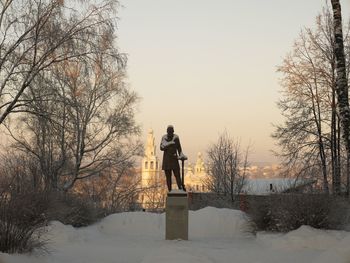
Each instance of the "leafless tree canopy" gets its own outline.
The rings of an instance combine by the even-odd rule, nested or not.
[[[15,141],[13,147],[38,165],[36,178],[32,180],[33,186],[47,189],[70,190],[79,180],[133,167],[133,157],[140,153],[140,143],[133,137],[139,133],[139,128],[134,119],[135,109],[139,100],[137,95],[124,82],[125,74],[126,56],[119,52],[116,43],[116,9],[119,2],[110,0],[92,1],[33,0],[23,1],[0,1],[0,121]]]
[[[233,202],[235,197],[235,196],[241,192],[244,182],[248,165],[249,146],[245,151],[243,151],[239,140],[233,140],[226,131],[224,133],[220,135],[216,143],[214,143],[207,149],[209,173],[210,178],[208,182],[208,188],[213,192],[225,195],[230,197]]]
[[[60,62],[83,57],[87,58],[91,54],[98,52],[98,37],[101,41],[113,37],[112,31],[114,27],[113,14],[111,10],[115,10],[116,1],[101,1],[97,4],[92,5],[92,1],[36,0],[2,0],[0,4],[0,123],[2,123],[10,113],[23,110],[29,100],[21,97],[39,74],[48,70],[54,65]],[[79,10],[75,9],[79,4]]]
[[[345,174],[344,165],[344,153],[345,146],[341,141],[341,120],[337,105],[339,105],[339,97],[337,97],[337,79],[335,49],[334,26],[332,14],[326,7],[316,20],[316,27],[303,29],[295,43],[292,51],[286,56],[278,70],[282,75],[281,84],[282,88],[281,92],[282,96],[278,104],[285,119],[283,125],[276,125],[274,136],[282,150],[278,154],[283,160],[289,174],[306,177],[313,177],[321,181],[324,192],[329,193],[329,182],[332,182],[332,189],[335,193],[339,193],[341,188],[341,175]],[[344,41],[347,43],[346,56],[349,57],[349,46],[350,40],[347,27]],[[348,71],[350,64],[346,65]]]

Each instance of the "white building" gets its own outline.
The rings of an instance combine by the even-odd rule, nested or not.
[[[208,175],[203,158],[202,154],[199,152],[197,156],[197,160],[195,165],[193,167],[191,163],[188,164],[185,175],[185,184],[187,191],[192,192],[208,192],[207,183],[208,185]]]
[[[154,183],[155,181],[158,182],[160,174],[159,175],[160,167],[159,160],[156,154],[156,148],[154,134],[152,129],[150,129],[148,133],[144,156],[142,160],[141,179],[142,177],[141,183],[142,187],[149,187],[149,185]]]
[[[143,209],[154,210],[161,209],[165,207],[166,187],[165,178],[161,172],[159,159],[156,153],[156,147],[154,134],[151,128],[148,133],[145,147],[145,151],[144,156],[141,163],[141,186],[142,190],[139,196],[139,202]]]

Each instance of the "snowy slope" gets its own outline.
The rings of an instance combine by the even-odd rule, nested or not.
[[[333,263],[350,263],[350,233],[342,231],[324,231],[305,226],[286,234],[273,234],[260,232],[255,236],[247,233],[247,221],[244,213],[236,210],[222,209],[209,207],[190,213],[189,241],[164,241],[164,214],[155,214],[142,212],[122,213],[108,216],[100,222],[92,226],[78,229],[53,221],[47,234],[51,241],[48,246],[50,253],[42,255],[16,255],[0,254],[0,263],[122,263],[173,263],[177,262],[202,263],[227,263],[231,262],[248,263],[302,262]]]

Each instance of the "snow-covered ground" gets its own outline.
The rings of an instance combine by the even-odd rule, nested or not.
[[[275,234],[260,232],[255,236],[247,232],[248,226],[245,215],[241,211],[208,207],[198,211],[190,212],[189,241],[176,240],[172,241],[164,240],[165,219],[164,214],[155,214],[143,212],[133,212],[110,215],[97,224],[84,228],[78,229],[53,221],[47,234],[50,241],[48,246],[50,254],[22,255],[16,255],[0,254],[0,263],[155,263],[228,263],[232,262],[243,263],[307,262],[324,263],[350,263],[350,232],[317,230],[307,226],[302,227],[286,234]]]

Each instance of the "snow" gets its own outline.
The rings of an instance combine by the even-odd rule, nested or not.
[[[262,195],[271,194],[270,186],[271,184],[273,188],[273,192],[280,192],[303,183],[305,183],[306,182],[300,179],[296,180],[297,179],[283,178],[272,178],[270,179],[247,179],[244,186],[243,187],[242,191],[248,194],[253,194]]]
[[[177,240],[164,240],[165,215],[142,212],[133,212],[114,214],[105,218],[100,222],[85,228],[74,228],[56,221],[51,223],[46,236],[50,241],[48,245],[49,253],[35,253],[31,255],[11,255],[0,253],[0,263],[61,263],[65,262],[76,263],[171,263],[179,262],[200,263],[226,263],[230,262],[251,263],[303,262],[326,263],[350,263],[350,233],[343,231],[332,231],[320,230],[305,226],[285,234],[275,234],[264,232],[259,232],[255,235],[248,232],[249,224],[246,216],[243,212],[235,210],[208,207],[197,211],[190,211],[189,218],[189,241]]]
[[[169,192],[172,194],[186,194],[186,192],[184,190],[180,189],[173,189]]]

